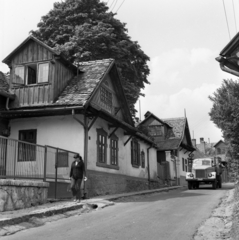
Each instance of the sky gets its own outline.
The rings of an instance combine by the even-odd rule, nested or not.
[[[196,139],[199,144],[199,138],[203,138],[207,142],[215,143],[223,139],[221,132],[210,119],[209,113],[213,103],[208,98],[221,86],[223,79],[237,79],[237,78],[221,70],[218,63],[215,59],[230,40],[237,32],[239,25],[239,1],[235,0],[149,0],[104,0],[109,7],[109,11],[116,13],[115,17],[124,23],[132,40],[138,42],[142,49],[150,58],[148,64],[150,69],[149,82],[142,91],[145,95],[134,105],[138,111],[137,115],[142,121],[147,110],[151,112],[161,119],[173,118],[187,116],[191,137]],[[7,65],[3,64],[2,60],[22,42],[27,38],[31,30],[36,30],[42,16],[46,15],[53,7],[53,3],[58,0],[0,0],[1,11],[0,18],[0,71],[9,72]]]

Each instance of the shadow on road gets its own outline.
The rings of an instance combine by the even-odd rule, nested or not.
[[[140,195],[136,195],[128,197],[123,197],[112,201],[117,202],[144,202],[148,202],[163,201],[168,199],[179,198],[193,198],[199,196],[206,195],[210,195],[214,193],[212,192],[219,191],[226,191],[234,188],[234,184],[228,183],[224,184],[223,184],[222,188],[214,190],[210,185],[200,185],[200,189],[195,189],[189,190],[186,188],[162,192]]]

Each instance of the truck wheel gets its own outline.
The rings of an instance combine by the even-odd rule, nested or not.
[[[217,181],[215,180],[212,184],[212,188],[215,189],[217,188]]]
[[[191,190],[192,188],[192,182],[188,182],[188,189]]]
[[[198,183],[200,182],[196,183],[196,189],[200,189],[199,188],[200,183]]]
[[[221,188],[222,188],[222,185],[221,178],[218,182],[218,187]]]

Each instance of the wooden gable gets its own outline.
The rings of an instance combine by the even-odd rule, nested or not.
[[[117,116],[117,118],[124,120],[124,117],[122,111],[122,107],[123,109],[122,103],[120,100],[120,96],[117,95],[116,86],[114,86],[114,84],[109,74],[107,74],[102,81],[100,86],[95,94],[93,100],[92,98],[92,102],[104,110],[115,116]]]
[[[75,72],[73,70],[73,65],[68,62],[50,47],[32,36],[30,36],[7,56],[3,61],[5,63],[11,68],[9,84],[12,91],[16,96],[16,100],[10,104],[10,108],[19,108],[23,107],[45,105],[52,104],[65,87],[70,79],[75,76]]]

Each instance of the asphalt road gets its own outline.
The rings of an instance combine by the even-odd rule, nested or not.
[[[203,188],[192,190],[174,190],[167,192],[120,199],[115,202],[115,205],[102,209],[93,211],[89,213],[75,216],[53,222],[49,222],[42,226],[25,230],[10,236],[2,237],[3,240],[13,239],[20,240],[22,239],[27,240],[65,240],[69,239],[92,240],[146,240],[191,240],[197,229],[210,215],[213,209],[219,204],[220,200],[229,189],[233,188],[233,184],[223,184],[223,189],[212,190],[210,186],[205,185]]]

